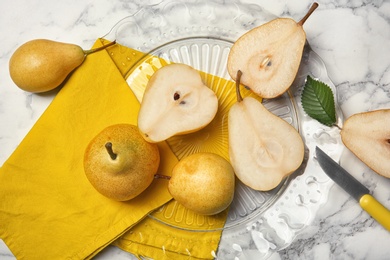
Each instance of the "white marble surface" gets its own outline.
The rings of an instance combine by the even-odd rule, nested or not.
[[[0,55],[0,165],[6,160],[37,120],[55,95],[56,91],[38,95],[24,92],[16,87],[9,77],[8,68],[8,60],[18,45],[35,38],[46,38],[59,41],[76,43],[86,49],[90,47],[97,38],[107,33],[114,24],[121,18],[136,10],[142,4],[160,2],[156,0],[143,1],[107,0],[66,0],[62,1],[14,0],[0,3],[2,13],[0,17],[2,44]],[[320,7],[304,25],[307,37],[313,48],[324,60],[330,77],[338,89],[338,101],[346,117],[358,112],[390,107],[390,1],[386,0],[319,0]],[[368,216],[353,199],[337,186],[332,186],[328,201],[319,211],[311,224],[300,233],[288,247],[273,254],[271,259],[389,259],[390,251],[390,233]],[[390,181],[372,172],[349,152],[345,150],[340,163],[368,187],[381,203],[390,209]],[[307,0],[279,0],[275,1],[259,0],[243,0],[259,4],[265,9],[279,16],[289,16],[298,19],[306,10],[311,1]],[[132,259],[130,255],[109,246],[96,259]],[[4,243],[0,243],[0,259],[14,259]],[[243,256],[238,259],[250,259]]]

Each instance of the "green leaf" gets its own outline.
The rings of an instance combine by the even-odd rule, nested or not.
[[[320,81],[316,80],[309,76],[308,76],[302,93],[301,100],[302,105],[305,112],[311,117],[321,123],[327,126],[332,126],[336,123],[336,119],[335,104],[333,93],[330,87],[324,83]]]

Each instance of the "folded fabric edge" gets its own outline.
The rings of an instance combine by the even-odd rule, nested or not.
[[[72,258],[68,258],[71,259],[76,259],[74,258],[80,259],[84,258],[87,259],[91,259],[97,255],[104,249],[109,245],[111,244],[124,234],[130,230],[131,228],[135,226],[139,223],[146,217],[147,217],[147,213],[145,216],[138,221],[129,226],[123,230],[116,230],[112,232],[115,234],[117,234],[118,235],[114,237],[109,241],[108,241],[104,244],[103,244],[93,252],[89,255],[85,257],[86,256],[83,254],[76,256],[78,257]],[[153,210],[148,213],[149,215]]]
[[[134,254],[148,257],[154,259],[160,259],[169,256],[169,259],[187,259],[189,256],[192,259],[213,259],[215,256],[219,246],[222,229],[218,230],[202,231],[190,231],[172,228],[163,223],[150,218],[145,218],[132,229],[123,236],[114,242],[113,244],[123,250]]]
[[[195,260],[210,260],[215,259],[216,255],[216,251],[210,251],[210,257],[199,257],[192,255],[188,250],[187,254],[179,253],[172,250],[169,250],[169,246],[165,247],[166,246],[158,247],[144,244],[139,242],[128,240],[125,245],[122,241],[122,243],[118,243],[112,244],[124,251],[131,252],[137,252],[133,254],[139,259],[144,259],[169,260],[173,259],[180,260],[184,260],[188,259]]]

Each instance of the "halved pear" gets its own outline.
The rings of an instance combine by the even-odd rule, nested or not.
[[[235,171],[236,176],[246,185],[256,190],[266,191],[274,188],[287,176],[295,171],[302,163],[304,156],[304,144],[302,138],[295,128],[285,121],[267,110],[262,103],[251,97],[246,97],[242,100],[239,89],[239,78],[238,76],[237,87],[237,93],[238,101],[231,108],[229,112],[228,122],[229,128],[229,151],[230,161]]]
[[[341,132],[341,138],[346,147],[358,157],[362,161],[373,170],[384,177],[390,178],[390,109],[381,109],[368,112],[357,113],[349,117],[345,122]]]
[[[216,114],[218,109],[218,100],[216,94],[208,87],[204,84],[198,71],[187,65],[183,64],[169,64],[159,69],[153,74],[148,83],[142,100],[138,118],[138,126],[144,138],[150,142],[158,142],[163,141],[175,135],[184,134],[196,131],[204,127],[212,121]]]
[[[241,83],[263,98],[273,98],[281,95],[289,88],[295,78],[298,71],[306,39],[306,34],[302,27],[305,21],[318,6],[318,4],[314,3],[305,17],[301,19],[298,23],[292,19],[288,18],[278,18],[253,29],[244,34],[235,42],[230,51],[227,64],[228,72],[235,81],[238,69],[243,72]]]

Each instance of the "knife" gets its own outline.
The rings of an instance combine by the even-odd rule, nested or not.
[[[356,200],[357,200],[362,208],[369,214],[379,223],[389,231],[390,231],[390,211],[386,208],[371,195],[367,187],[362,184],[351,175],[337,163],[323,151],[318,147],[316,147],[316,157],[321,167],[327,175],[347,192]]]

